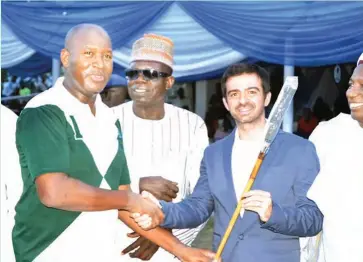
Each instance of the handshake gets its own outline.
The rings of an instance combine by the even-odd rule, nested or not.
[[[149,230],[154,228],[160,225],[164,220],[164,215],[161,209],[162,208],[158,200],[150,193],[144,190],[141,194],[142,198],[146,201],[141,201],[137,204],[139,204],[140,212],[136,211],[137,212],[131,212],[131,218],[133,218],[136,223],[144,230]]]
[[[164,214],[161,206],[158,199],[152,194],[146,191],[142,191],[141,196],[137,201],[135,207],[138,206],[130,211],[130,217],[144,230],[149,230],[154,228],[158,226],[163,223],[164,219]],[[186,262],[221,262],[220,258],[216,261],[214,253],[208,250],[192,248],[181,243],[172,253],[178,257],[181,261]]]

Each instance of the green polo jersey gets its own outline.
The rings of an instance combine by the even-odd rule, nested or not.
[[[24,187],[22,195],[16,207],[15,226],[13,230],[13,236],[14,250],[17,261],[45,261],[49,262],[60,261],[116,261],[119,256],[119,247],[114,246],[115,238],[115,228],[118,214],[117,210],[113,210],[94,212],[78,212],[68,211],[47,207],[41,203],[37,193],[35,179],[39,176],[49,173],[64,173],[73,178],[95,187],[112,190],[117,190],[120,185],[130,184],[130,180],[122,142],[122,136],[119,124],[113,116],[111,109],[102,103],[99,96],[96,100],[96,116],[92,115],[88,105],[83,104],[73,97],[64,87],[60,77],[54,87],[33,98],[22,112],[17,123],[16,140],[22,172],[22,176]]]

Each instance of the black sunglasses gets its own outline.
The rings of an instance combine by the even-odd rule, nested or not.
[[[159,78],[160,77],[169,77],[170,75],[170,74],[162,72],[157,71],[153,69],[142,69],[138,70],[134,69],[129,69],[125,71],[125,72],[127,80],[136,80],[139,76],[140,72],[141,73],[144,79],[148,81],[149,80],[155,80]]]

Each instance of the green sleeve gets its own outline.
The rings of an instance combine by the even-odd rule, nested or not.
[[[70,165],[70,152],[66,130],[67,121],[62,110],[56,106],[52,105],[45,105],[35,108],[28,108],[24,109],[19,117],[17,124],[16,137],[16,141],[22,167],[26,166],[28,169],[33,179],[43,174],[59,172],[67,173]]]

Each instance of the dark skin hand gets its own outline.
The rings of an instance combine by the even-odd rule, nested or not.
[[[138,239],[122,251],[122,255],[126,254],[132,251],[132,250],[136,250],[128,255],[132,258],[138,258],[142,260],[150,260],[151,257],[156,253],[159,248],[160,247],[154,244],[150,241],[143,237],[140,237],[138,233],[132,232],[133,233],[128,233],[127,236],[131,238],[137,238],[138,236]]]
[[[173,182],[164,178],[160,176],[155,176],[151,177],[146,177],[140,178],[139,189],[141,194],[142,191],[147,191],[153,195],[159,200],[163,200],[167,202],[171,202],[175,197],[176,199],[177,194],[179,191],[179,189],[176,182]]]
[[[177,183],[171,181],[164,178],[160,176],[154,176],[152,177],[146,177],[140,178],[139,188],[140,192],[147,191],[152,194],[158,199],[170,202],[176,197],[179,190]],[[144,237],[140,237],[137,233],[133,232],[126,235],[131,238],[138,238],[137,240],[123,250],[122,253],[123,255],[129,253],[131,258],[138,258],[142,260],[150,260],[153,255],[159,250],[159,246],[150,241]],[[132,250],[136,250],[134,252],[130,253]]]
[[[126,235],[131,238],[135,238],[139,237],[137,240],[122,251],[122,255],[126,254],[132,251],[132,250],[136,250],[128,255],[132,258],[138,258],[142,260],[150,260],[154,254],[158,251],[159,248],[160,247],[147,239],[143,237],[140,237],[138,233],[133,232]]]

